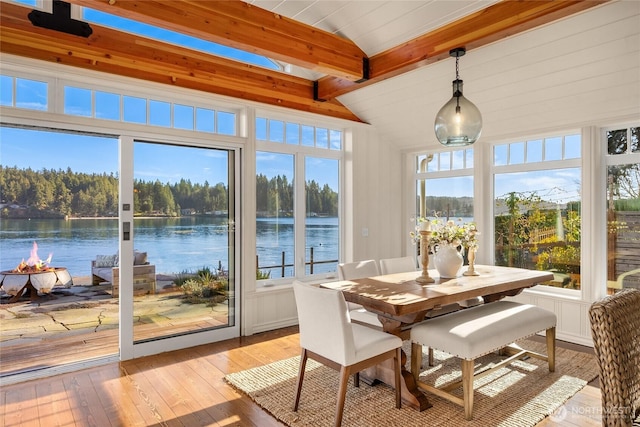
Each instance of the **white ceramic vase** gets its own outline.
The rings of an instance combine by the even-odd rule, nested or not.
[[[434,258],[434,264],[441,278],[452,278],[456,277],[463,264],[463,258],[457,247],[451,244],[440,244]]]

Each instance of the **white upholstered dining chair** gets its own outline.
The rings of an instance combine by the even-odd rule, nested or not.
[[[414,258],[410,256],[406,256],[404,257],[392,258],[380,259],[380,268],[381,274],[390,274],[406,272],[414,270],[417,270],[417,266],[416,262]]]
[[[342,263],[338,264],[338,278],[341,280],[350,280],[376,276],[380,275],[378,263],[374,260],[366,260],[350,263]],[[348,309],[352,320],[364,324],[379,328],[383,327],[376,314],[366,310],[362,305],[350,302],[347,302]]]
[[[351,374],[356,374],[354,380],[357,387],[357,373],[390,358],[394,358],[395,382],[395,400],[397,409],[401,407],[401,388],[400,369],[402,340],[397,336],[373,329],[350,321],[345,300],[341,291],[322,288],[296,281],[293,285],[298,314],[301,355],[294,408],[296,412],[299,406],[307,359],[311,358],[339,371],[340,376],[334,426],[340,426],[342,421],[348,380]]]
[[[378,267],[378,263],[374,260],[367,260],[348,263],[342,263],[338,264],[338,278],[341,280],[348,280],[376,276],[380,275],[380,271]]]

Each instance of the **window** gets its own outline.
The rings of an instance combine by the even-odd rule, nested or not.
[[[461,149],[463,150],[448,151],[418,156],[416,166],[417,180],[416,212],[419,217],[432,219],[439,218],[445,219],[452,218],[461,218],[465,222],[472,222],[474,217],[473,206],[473,149]]]
[[[120,95],[108,92],[96,91],[95,94],[95,117],[99,119],[120,121]]]
[[[143,98],[125,95],[123,98],[124,104],[124,121],[132,123],[147,124],[147,116],[146,99]]]
[[[640,126],[619,129],[606,130],[605,135],[607,147],[607,192],[607,293],[612,293],[625,288],[640,288],[640,151],[638,147],[638,142],[640,134]]]
[[[174,106],[174,127],[178,129],[193,130],[194,128],[194,107],[176,104]]]
[[[256,152],[256,231],[257,261],[258,279],[263,279],[279,277],[291,277],[295,275],[295,241],[294,190],[293,186],[294,178],[294,155],[264,152]]]
[[[495,261],[496,265],[553,271],[555,280],[545,284],[563,288],[580,289],[581,198],[580,135],[568,134],[524,141],[513,142],[494,146],[494,229]]]
[[[180,103],[174,103],[156,99],[116,93],[62,84],[63,94],[62,101],[64,114],[76,116],[148,125],[224,135],[236,136],[238,123],[236,111],[222,111]],[[50,83],[4,75],[0,75],[0,105],[35,110],[47,111],[49,107],[48,91]]]
[[[84,7],[82,9],[82,20],[91,23],[95,23],[104,26],[136,34],[183,47],[213,54],[274,70],[282,71],[283,67],[276,62],[264,56],[211,42],[194,37],[151,25]]]
[[[32,110],[44,111],[48,110],[49,101],[48,92],[49,86],[47,82],[40,81],[17,77],[6,75],[0,75],[0,105],[20,108]]]
[[[256,139],[259,141],[267,141],[277,143],[285,143],[289,145],[300,145],[328,150],[341,151],[342,147],[343,132],[340,130],[281,121],[259,117],[256,120]]]
[[[119,121],[211,133],[235,136],[237,132],[237,113],[230,111],[221,111],[170,102],[67,85],[63,85],[63,113],[69,115]],[[34,110],[45,111],[49,110],[49,83],[6,75],[0,75],[0,105]]]
[[[305,231],[305,274],[312,274],[336,271],[339,254],[339,193],[338,189],[339,173],[339,162],[335,159],[326,159],[317,157],[305,156],[305,202],[306,206]]]
[[[340,218],[339,214],[340,198],[339,183],[342,140],[343,131],[259,117],[256,120],[256,135],[258,150],[256,156],[256,225],[257,279],[267,286],[278,279],[335,272],[340,255]],[[301,189],[298,183],[305,183]]]
[[[85,89],[66,86],[64,96],[65,101],[64,110],[65,114],[81,116],[87,117],[91,117],[92,113],[92,91]]]
[[[171,103],[166,102],[151,100],[149,102],[149,114],[150,112],[149,124],[156,126],[160,126],[169,127],[171,124]]]
[[[15,107],[44,111],[48,110],[48,93],[47,95],[48,83],[20,78],[16,78],[16,84]]]
[[[474,223],[474,204],[473,197],[474,189],[473,168],[473,148],[433,153],[420,154],[416,157],[415,174],[416,186],[415,215],[410,218],[412,233],[422,219],[426,219],[432,222],[437,220],[442,224],[451,219],[459,224]],[[420,245],[416,245],[411,249],[419,255]],[[417,243],[416,239],[411,239],[413,243]],[[439,248],[432,248],[436,253]]]

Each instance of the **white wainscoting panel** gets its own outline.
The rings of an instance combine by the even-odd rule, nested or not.
[[[588,315],[588,311],[591,303],[578,299],[562,298],[555,296],[545,296],[532,292],[523,291],[523,294],[508,299],[522,303],[532,304],[551,311],[555,313],[558,319],[556,334],[557,339],[587,346],[593,346]]]

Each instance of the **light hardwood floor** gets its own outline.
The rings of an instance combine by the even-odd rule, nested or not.
[[[278,330],[119,363],[113,363],[98,367],[2,387],[0,391],[0,426],[195,426],[282,426],[248,398],[225,383],[223,377],[227,374],[298,355],[300,350],[297,326]],[[596,381],[587,386],[565,404],[566,416],[556,422],[548,418],[537,426],[599,426],[600,390]],[[559,345],[591,353],[591,349],[559,342]]]

